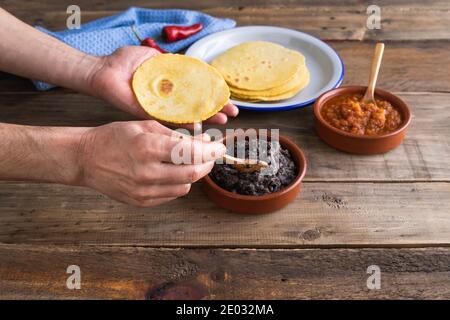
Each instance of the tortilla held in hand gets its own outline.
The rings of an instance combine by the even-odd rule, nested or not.
[[[229,100],[230,92],[227,84],[219,72],[214,68],[200,60],[187,56],[175,54],[161,54],[146,61],[138,67],[133,76],[132,87],[138,101],[144,110],[152,117],[160,120],[179,124],[199,122],[207,119],[219,112]]]

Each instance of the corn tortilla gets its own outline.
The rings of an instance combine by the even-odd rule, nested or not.
[[[296,51],[291,50],[270,42],[262,41],[252,41],[243,43],[228,50],[212,61],[212,65],[222,74],[229,85],[236,88],[253,91],[258,91],[267,90],[287,84],[293,80],[301,67],[305,65],[305,59],[303,55]]]
[[[290,90],[279,94],[270,96],[264,95],[259,96],[251,95],[245,95],[234,92],[231,93],[232,98],[249,102],[268,101],[274,101],[288,99],[296,95],[300,91],[304,89],[309,83],[310,77],[309,71],[306,69],[304,74],[303,81],[297,84],[297,86]]]
[[[188,56],[173,54],[161,54],[146,61],[138,67],[133,76],[132,87],[138,102],[149,115],[157,119],[177,124],[199,122],[205,120],[220,111],[229,100],[230,92],[227,84],[220,73],[214,68],[202,61]]]

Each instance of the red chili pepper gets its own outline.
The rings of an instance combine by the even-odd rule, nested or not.
[[[142,46],[147,46],[155,49],[162,53],[166,53],[168,52],[160,47],[159,46],[153,38],[147,38],[141,41],[141,43]]]
[[[163,29],[163,36],[167,42],[174,42],[180,40],[185,39],[197,33],[203,29],[203,24],[199,23],[197,23],[190,26],[178,26],[174,25],[170,26],[165,26]]]

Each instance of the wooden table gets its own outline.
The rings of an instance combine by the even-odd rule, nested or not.
[[[302,192],[295,202],[273,215],[235,215],[218,208],[205,197],[197,184],[188,196],[157,208],[139,209],[118,203],[88,189],[56,185],[21,182],[0,182],[0,298],[119,298],[132,299],[187,298],[217,299],[402,298],[450,298],[450,1],[380,1],[383,29],[375,31],[365,29],[368,1],[223,0],[203,1],[101,1],[79,0],[83,22],[115,13],[130,6],[161,8],[177,7],[201,10],[212,15],[236,19],[239,25],[276,25],[304,31],[326,40],[343,58],[346,68],[345,84],[366,84],[374,41],[384,41],[387,45],[378,86],[396,93],[411,105],[414,117],[407,139],[395,151],[379,156],[358,156],[341,153],[325,145],[313,132],[311,107],[286,112],[266,113],[241,112],[237,119],[230,121],[229,127],[278,128],[305,149],[309,165]],[[132,117],[112,108],[102,101],[63,89],[42,93],[36,92],[28,80],[0,73],[0,121],[19,124],[69,126],[95,126]],[[0,5],[27,22],[58,30],[65,27],[66,7],[74,1],[49,0],[39,1],[0,0]],[[67,290],[68,265],[79,265],[82,273],[82,290]],[[375,264],[381,269],[381,290],[371,290],[366,286],[367,267]]]

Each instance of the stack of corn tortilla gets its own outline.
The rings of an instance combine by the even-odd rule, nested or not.
[[[244,43],[231,48],[212,61],[212,66],[216,68],[222,75],[230,88],[231,96],[233,99],[255,102],[260,101],[273,101],[291,98],[307,86],[310,79],[310,75],[305,63],[305,57],[300,53],[270,42],[260,41],[253,41]]]

